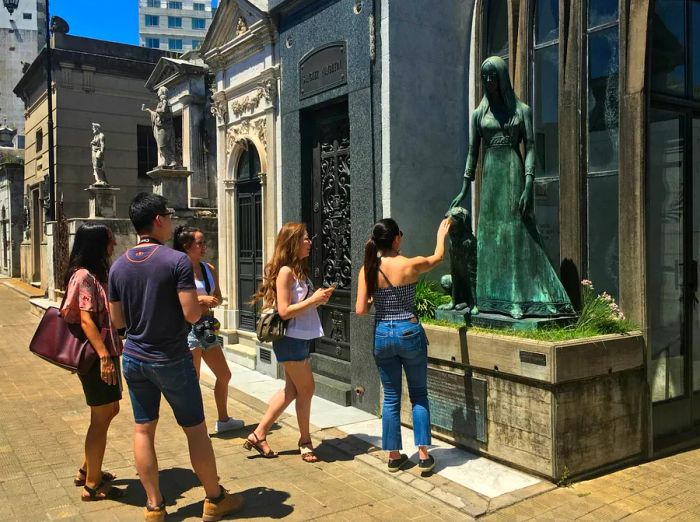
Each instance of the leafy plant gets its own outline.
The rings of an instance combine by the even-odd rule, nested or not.
[[[416,288],[416,297],[415,304],[418,315],[421,319],[433,319],[435,310],[440,305],[449,302],[450,296],[444,294],[438,284],[434,281],[422,278],[418,282]]]
[[[576,329],[597,331],[598,334],[625,333],[633,329],[632,325],[625,317],[622,311],[612,297],[605,292],[597,295],[590,279],[581,281],[582,293],[582,309],[578,320],[575,326]]]

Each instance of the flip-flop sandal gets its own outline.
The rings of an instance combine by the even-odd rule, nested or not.
[[[86,476],[86,471],[81,468],[78,471],[78,476],[74,480],[74,485],[78,487],[85,486]],[[117,477],[113,474],[105,471],[103,471],[101,479],[102,479],[102,482],[110,482],[114,481]]]
[[[112,487],[109,483],[101,482],[97,487],[91,488],[86,485],[82,488],[89,494],[86,496],[82,495],[80,500],[85,501],[115,500],[124,496],[124,491],[115,487]],[[108,490],[104,491],[103,490],[106,486],[110,486]]]
[[[255,442],[254,442],[247,438],[243,445],[245,449],[249,451],[254,449],[264,458],[274,458],[278,457],[278,454],[270,449],[266,452],[261,445],[262,442],[266,442],[266,438],[259,439],[255,432],[252,432],[253,437],[255,438]]]

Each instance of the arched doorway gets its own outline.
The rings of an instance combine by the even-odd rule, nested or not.
[[[254,144],[249,141],[245,141],[245,147],[237,162],[235,183],[236,187],[236,205],[237,227],[236,234],[237,256],[237,293],[239,316],[238,328],[254,331],[258,306],[249,304],[250,298],[255,292],[262,279],[263,263],[262,216],[262,190],[260,177],[261,165],[259,154]]]

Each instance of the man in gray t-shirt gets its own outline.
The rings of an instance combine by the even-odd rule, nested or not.
[[[196,323],[201,313],[195,289],[192,265],[187,256],[163,245],[172,235],[172,213],[166,206],[167,201],[162,196],[141,192],[131,202],[129,214],[140,240],[114,263],[109,273],[109,295],[112,318],[115,328],[126,328],[126,338],[123,356],[123,374],[127,383],[135,420],[134,451],[136,467],[147,496],[145,519],[158,522],[166,517],[165,502],[159,488],[158,468],[154,442],[162,394],[170,405],[177,421],[187,435],[191,463],[206,492],[203,519],[217,520],[224,515],[239,510],[244,502],[241,495],[228,493],[219,483],[214,453],[205,425],[201,391],[187,343],[188,323]]]

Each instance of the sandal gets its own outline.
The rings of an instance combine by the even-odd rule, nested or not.
[[[89,495],[82,495],[80,499],[83,501],[116,500],[124,496],[124,491],[115,487],[112,487],[109,483],[101,482],[97,487],[91,488],[86,485],[82,487]],[[109,486],[109,489],[104,489]]]
[[[303,461],[309,463],[313,463],[318,462],[318,458],[315,453],[311,441],[305,442],[300,441],[298,445],[300,454]]]
[[[255,449],[262,457],[267,458],[274,458],[279,457],[277,453],[273,451],[268,447],[268,451],[265,451],[261,445],[261,443],[266,442],[266,438],[260,439],[253,431],[252,434],[256,441],[251,441],[248,437],[244,444],[244,448],[249,451]]]
[[[80,487],[85,486],[86,476],[87,472],[81,468],[78,470],[78,474],[74,480],[74,485]],[[102,473],[102,482],[111,482],[118,478],[114,474],[104,471]]]

